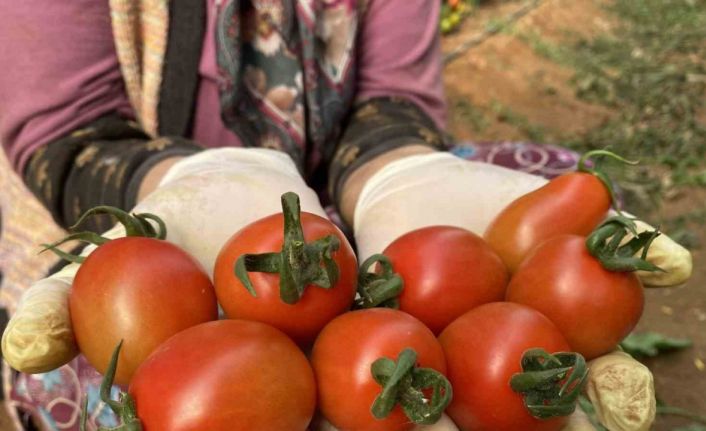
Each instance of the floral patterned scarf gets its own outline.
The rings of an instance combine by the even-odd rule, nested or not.
[[[226,0],[221,4],[216,33],[219,71],[222,79],[220,86],[221,107],[224,123],[239,136],[245,145],[272,148],[289,153],[303,170],[311,172],[323,157],[331,157],[335,140],[340,132],[340,125],[353,100],[355,73],[355,44],[358,26],[365,2],[361,0]]]

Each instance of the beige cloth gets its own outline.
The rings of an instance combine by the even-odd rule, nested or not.
[[[40,249],[39,244],[56,240],[64,235],[64,231],[55,224],[49,214],[24,186],[21,180],[12,170],[3,152],[0,156],[0,209],[2,213],[2,231],[0,235],[0,269],[4,276],[0,291],[0,304],[13,313],[23,291],[36,281],[46,276],[48,269],[59,260],[51,253],[37,254]]]
[[[159,91],[161,86],[168,35],[169,18],[168,0],[110,0],[111,19],[117,54],[129,99],[144,130],[152,136],[157,136],[158,118]]]

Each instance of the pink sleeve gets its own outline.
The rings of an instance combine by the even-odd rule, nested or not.
[[[446,117],[442,78],[442,66],[438,26],[441,1],[437,0],[370,0],[362,25],[358,48],[358,88],[357,101],[382,96],[397,96],[406,98],[415,103],[429,115],[440,128],[444,128]]]
[[[24,0],[0,2],[0,127],[0,140],[14,168],[19,172],[37,148],[74,130],[80,126],[107,113],[118,111],[131,116],[132,111],[125,93],[113,42],[108,0],[67,0],[57,1]]]

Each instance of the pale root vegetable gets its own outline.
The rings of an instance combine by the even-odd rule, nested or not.
[[[661,234],[652,243],[647,254],[646,260],[664,270],[664,272],[657,271],[653,272],[638,271],[637,274],[646,287],[670,287],[680,285],[684,283],[691,277],[693,266],[691,253],[685,248],[665,234]],[[639,220],[635,220],[636,227],[638,233],[647,231],[655,230],[651,225]]]
[[[68,362],[78,354],[78,349],[71,326],[68,304],[71,278],[55,277],[39,281],[25,292],[13,318],[8,324],[2,338],[2,349],[4,358],[12,368],[29,373],[40,373],[50,371]]]
[[[285,192],[295,192],[300,196],[302,210],[322,216],[326,216],[315,192],[307,186],[290,157],[283,152],[259,148],[225,148],[208,150],[186,158],[175,164],[167,173],[156,190],[146,197],[133,211],[152,213],[163,219],[167,226],[167,241],[177,245],[198,260],[204,269],[211,275],[216,257],[223,244],[232,234],[244,226],[265,216],[281,211],[280,197]],[[78,353],[69,315],[68,297],[73,278],[79,266],[73,263],[57,274],[36,283],[25,292],[3,335],[2,346],[4,359],[16,370],[29,373],[38,373],[53,370],[73,359]],[[119,225],[102,235],[110,239],[124,236],[124,229]],[[89,246],[81,254],[85,255],[95,247]]]
[[[71,361],[79,352],[72,327],[69,309],[69,295],[74,276],[81,265],[72,262],[55,274],[37,282],[24,292],[21,301],[2,335],[2,354],[7,363],[16,370],[27,373],[41,373],[53,370]],[[124,236],[124,227],[117,225],[102,236],[112,239]],[[96,247],[91,245],[83,249],[81,256],[88,256]]]
[[[599,422],[611,431],[648,431],[655,419],[656,409],[656,401],[653,376],[649,369],[626,353],[619,351],[615,351],[589,362],[589,374],[586,389],[587,394],[595,409]]]

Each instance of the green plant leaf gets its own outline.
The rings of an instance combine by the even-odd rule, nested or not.
[[[682,349],[692,346],[692,340],[680,338],[671,338],[659,333],[653,332],[646,332],[644,333],[634,333],[625,338],[620,344],[623,350],[634,357],[654,357],[663,352]]]

